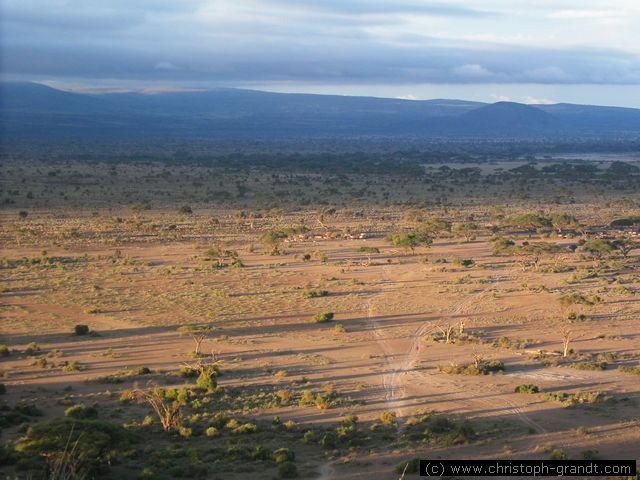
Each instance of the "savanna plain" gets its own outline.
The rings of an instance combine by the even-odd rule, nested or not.
[[[0,470],[9,478],[397,479],[417,476],[417,458],[444,459],[640,459],[640,159],[591,156],[587,159],[534,158],[473,164],[427,165],[356,172],[296,171],[257,165],[240,168],[183,162],[4,159],[1,169],[0,291]]]

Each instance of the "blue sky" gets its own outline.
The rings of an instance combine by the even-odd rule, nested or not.
[[[2,75],[4,79],[41,81],[69,88],[193,88],[228,86],[286,91],[347,94],[413,98],[458,98],[491,101],[503,99],[531,103],[563,101],[640,107],[640,0],[456,0],[439,2],[388,0],[2,0]]]

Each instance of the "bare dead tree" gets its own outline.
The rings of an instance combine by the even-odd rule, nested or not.
[[[465,321],[461,319],[458,323],[458,331],[459,335],[463,335],[465,329],[466,323]]]
[[[454,330],[454,325],[450,324],[442,325],[437,325],[437,327],[441,332],[447,344],[451,343]]]
[[[214,327],[211,325],[188,325],[177,328],[180,335],[187,335],[191,336],[195,343],[195,348],[194,355],[199,356],[202,343],[209,337],[214,330]]]
[[[570,343],[575,340],[580,339],[583,335],[576,336],[573,330],[569,326],[565,326],[561,331],[561,334],[563,349],[562,355],[564,359],[568,356],[570,349]]]
[[[481,366],[484,360],[484,357],[480,354],[476,352],[474,352],[472,356],[473,362],[474,365],[476,369],[480,369]]]

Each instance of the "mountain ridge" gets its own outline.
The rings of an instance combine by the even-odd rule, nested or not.
[[[562,103],[547,105],[531,105],[514,102],[487,103],[453,99],[410,100],[406,99],[297,93],[291,94],[227,88],[207,90],[151,93],[129,92],[99,93],[79,93],[66,91],[35,83],[4,83],[0,85],[1,133],[4,139],[61,136],[66,138],[119,137],[153,138],[171,136],[177,138],[342,138],[385,137],[456,138],[462,136],[485,138],[517,138],[608,135],[636,138],[640,137],[640,109]]]

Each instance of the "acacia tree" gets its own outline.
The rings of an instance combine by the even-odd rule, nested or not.
[[[571,228],[575,229],[579,227],[579,223],[575,216],[565,213],[555,213],[550,216],[551,222],[554,228],[559,232],[561,232],[566,229]]]
[[[367,254],[367,265],[371,265],[371,255],[374,254],[379,254],[380,250],[376,247],[366,246],[361,246],[357,251],[361,253],[363,253]]]
[[[288,237],[287,233],[281,230],[270,230],[263,233],[260,238],[261,241],[266,247],[271,249],[271,255],[280,255],[280,246],[283,240]]]
[[[409,249],[414,253],[416,248],[420,246],[429,247],[433,242],[433,238],[423,229],[418,229],[412,232],[392,235],[387,237],[387,240],[395,246],[400,248]]]
[[[625,238],[615,240],[613,243],[614,248],[621,253],[626,259],[632,250],[640,248],[640,243],[629,237],[623,237]]]
[[[466,243],[471,240],[475,239],[475,237],[479,228],[477,224],[473,222],[465,222],[454,225],[453,232],[455,235],[464,237]]]
[[[194,356],[199,356],[202,343],[211,335],[215,328],[211,325],[205,325],[190,325],[182,326],[178,328],[178,333],[181,335],[186,335],[191,336],[194,341],[196,346],[194,352]]]
[[[610,255],[615,249],[614,243],[608,240],[602,239],[597,239],[586,242],[582,245],[582,249],[597,259]]]
[[[512,227],[520,228],[528,232],[530,236],[537,231],[552,228],[552,223],[549,218],[533,213],[527,213],[525,214],[519,215],[508,218],[506,223]]]
[[[153,384],[149,391],[138,389],[133,391],[133,398],[139,403],[148,403],[155,412],[162,427],[165,432],[171,432],[179,430],[182,426],[182,410],[189,397],[189,391],[183,388],[179,389],[164,389]]]

